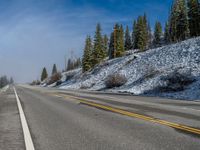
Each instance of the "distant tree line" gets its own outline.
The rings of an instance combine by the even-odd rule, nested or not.
[[[14,82],[13,78],[11,77],[9,80],[7,76],[1,76],[0,79],[0,88],[2,88],[7,85],[9,84],[13,84]]]
[[[133,49],[137,49],[141,52],[147,50],[151,48],[157,47],[168,44],[182,41],[189,38],[194,37],[200,36],[200,4],[198,0],[174,0],[171,7],[169,19],[166,23],[163,31],[161,23],[158,21],[155,22],[154,32],[151,31],[150,22],[149,22],[146,14],[140,16],[135,20],[133,21],[132,32],[131,34],[128,25],[124,33],[123,26],[117,23],[114,25],[113,30],[110,35],[110,38],[108,39],[107,35],[102,35],[101,27],[99,23],[97,24],[95,34],[93,40],[90,35],[86,37],[84,50],[83,54],[82,63],[83,72],[89,71],[96,65],[103,61],[107,57],[111,59],[123,56],[125,51]]]
[[[66,71],[68,71],[79,68],[80,66],[81,68],[81,58],[77,58],[79,59],[68,59]]]

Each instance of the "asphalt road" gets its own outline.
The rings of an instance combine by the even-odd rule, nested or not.
[[[22,129],[20,121],[19,116],[17,105],[13,89],[11,86],[6,92],[0,93],[0,150],[23,150],[25,149],[23,136]]]
[[[16,88],[24,110],[30,130],[34,145],[36,150],[134,150],[181,150],[198,150],[200,147],[200,135],[195,134],[160,124],[154,123],[140,119],[130,117],[99,109],[82,104],[71,96],[75,96],[81,98],[86,99],[90,101],[108,105],[144,115],[166,120],[196,128],[200,128],[200,102],[191,102],[170,100],[155,98],[139,97],[124,95],[115,95],[107,93],[76,91],[69,91],[49,89],[25,86],[17,86]]]

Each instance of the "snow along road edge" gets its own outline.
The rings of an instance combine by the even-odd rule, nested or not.
[[[28,126],[25,116],[24,112],[22,108],[21,103],[17,94],[15,87],[13,87],[17,102],[17,104],[19,112],[21,122],[23,131],[25,144],[26,150],[35,150],[31,136],[30,131],[28,127]]]

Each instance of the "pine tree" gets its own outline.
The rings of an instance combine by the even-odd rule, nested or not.
[[[14,83],[14,81],[12,77],[11,76],[9,83],[12,84]]]
[[[52,72],[52,76],[53,75],[57,73],[57,68],[55,63],[53,66]]]
[[[116,57],[120,57],[124,55],[124,35],[123,26],[121,25],[119,29],[117,40],[116,55]]]
[[[149,41],[148,36],[148,27],[146,19],[146,15],[142,16],[139,16],[137,20],[135,35],[135,40],[134,44],[136,49],[140,49],[141,51],[145,51],[143,50],[147,49],[148,41]]]
[[[162,32],[162,28],[161,23],[157,21],[155,24],[154,35],[154,41],[153,42],[155,47],[156,45],[156,47],[161,45],[161,40]]]
[[[145,42],[144,40],[145,48],[146,49],[148,49],[149,33],[148,32],[148,23],[146,13],[144,13],[143,20],[143,28],[144,36]]]
[[[104,35],[103,40],[103,52],[105,52],[104,55],[105,53],[104,59],[107,55],[108,57],[108,39],[107,35]]]
[[[71,64],[71,59],[68,59],[67,64],[67,71],[71,70],[70,66]]]
[[[41,77],[41,81],[45,80],[48,76],[46,68],[44,67],[42,71]]]
[[[110,59],[123,56],[124,54],[125,49],[124,48],[124,33],[122,24],[120,27],[117,23],[116,25],[115,23],[114,30],[111,34],[110,36],[109,49],[109,59]]]
[[[83,53],[82,64],[83,72],[89,71],[93,66],[92,63],[92,57],[93,57],[92,53],[93,49],[91,37],[89,36],[88,35],[85,42],[84,55]]]
[[[74,67],[73,69],[79,68],[81,65],[81,59],[79,58],[75,60]]]
[[[145,48],[144,42],[145,38],[144,40],[143,24],[143,20],[142,16],[139,16],[137,22],[137,28],[136,26],[137,31],[135,36],[135,40],[136,44],[135,42],[135,48],[137,49],[144,50]]]
[[[131,38],[128,26],[126,27],[125,36],[125,47],[124,45],[125,49],[126,50],[130,50],[132,47]]]
[[[116,54],[118,50],[119,46],[119,38],[120,32],[120,28],[119,24],[115,24],[113,33],[114,35],[114,52],[113,56],[115,56],[112,58],[116,58],[117,56],[117,54]]]
[[[2,88],[7,85],[9,84],[9,82],[7,76],[3,75],[5,76],[0,77],[0,88]]]
[[[187,1],[188,7],[188,14],[189,22],[190,36],[193,37],[200,36],[200,2],[197,0],[187,0],[188,2]]]
[[[138,21],[134,20],[133,25],[132,38],[132,48],[135,49],[136,47],[136,43],[137,43],[136,39],[138,38],[136,38],[137,32],[137,22]]]
[[[166,22],[164,32],[164,38],[165,44],[168,44],[170,41],[170,37],[169,28],[169,24],[170,23]]]
[[[147,47],[150,48],[152,47],[152,34],[151,29],[150,22],[148,22],[148,42]]]
[[[190,33],[189,30],[189,26],[187,13],[187,9],[185,0],[175,0],[172,6],[172,8],[170,16],[170,36],[171,42],[176,42],[184,40],[188,38]]]
[[[109,54],[109,59],[111,59],[115,58],[114,53],[115,53],[114,50],[114,32],[112,32],[110,36],[109,47],[108,56]]]
[[[190,35],[189,28],[188,16],[187,11],[186,1],[184,0],[179,0],[180,13],[179,15],[177,27],[177,31],[178,39],[181,41],[186,39],[189,38]]]
[[[169,22],[169,28],[170,38],[170,42],[176,42],[177,40],[176,29],[177,31],[177,22],[178,18],[177,7],[176,1],[173,1],[173,3],[170,11]]]
[[[94,42],[93,57],[93,61],[92,59],[93,65],[99,64],[106,56],[106,52],[103,47],[103,39],[101,33],[101,28],[100,24],[97,24],[96,29],[95,35],[94,38]]]
[[[80,67],[81,65],[81,59],[79,58],[77,59],[73,59],[75,60],[69,59],[68,60],[67,67],[67,71],[75,69]],[[91,60],[90,59],[90,61],[91,61]]]
[[[67,66],[67,71],[72,70],[73,66],[73,61],[70,59],[68,59]]]

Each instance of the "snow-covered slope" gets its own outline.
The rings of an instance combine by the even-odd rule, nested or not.
[[[128,92],[139,95],[142,94],[163,96],[181,99],[200,99],[200,38],[194,38],[179,43],[161,47],[156,49],[152,49],[142,53],[137,53],[112,60],[106,61],[97,66],[90,72],[83,74],[81,73],[81,69],[79,69],[69,72],[64,73],[68,78],[59,88],[66,89],[78,89],[82,88],[92,90],[101,90],[106,88],[105,83],[108,76],[117,73],[125,75],[127,79],[127,81],[123,86],[109,90],[117,92]],[[170,90],[164,91],[165,87],[169,84],[170,79],[178,74],[183,75],[179,78],[188,77],[190,81],[193,81],[181,90],[175,92]]]
[[[9,85],[8,85],[4,86],[4,87],[0,89],[0,93],[3,92],[7,91],[9,87]]]

